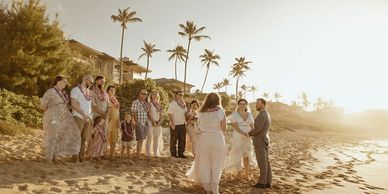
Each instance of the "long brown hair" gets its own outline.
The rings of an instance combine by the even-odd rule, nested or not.
[[[52,87],[56,86],[58,82],[68,78],[64,77],[66,76],[58,75],[53,81],[50,87]]]
[[[217,106],[221,106],[221,98],[218,93],[209,93],[206,97],[205,101],[201,108],[199,112],[205,112],[209,109],[216,108]]]

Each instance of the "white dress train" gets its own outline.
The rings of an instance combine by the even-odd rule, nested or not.
[[[218,193],[220,179],[224,168],[227,151],[225,139],[220,127],[220,123],[225,117],[225,113],[223,109],[217,110],[219,111],[211,112],[199,113],[198,118],[199,125],[198,126],[201,131],[198,144],[196,148],[195,159],[193,164],[190,169],[186,174],[189,178],[196,182],[201,183],[206,191],[214,193]]]

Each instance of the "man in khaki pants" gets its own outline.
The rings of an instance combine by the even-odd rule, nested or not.
[[[91,103],[92,97],[89,88],[93,82],[93,78],[89,75],[85,75],[83,78],[82,83],[73,88],[71,92],[71,102],[73,115],[76,122],[80,130],[81,134],[81,146],[79,155],[74,155],[73,158],[74,162],[78,161],[82,162],[85,154],[86,144],[89,139],[90,133],[90,129],[92,125],[92,108]]]

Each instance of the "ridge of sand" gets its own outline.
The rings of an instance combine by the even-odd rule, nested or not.
[[[193,159],[190,155],[188,159],[179,159],[168,157],[168,142],[169,132],[165,128],[163,134],[165,149],[160,158],[153,158],[149,161],[145,160],[136,160],[132,154],[131,159],[120,159],[116,157],[113,162],[105,160],[99,161],[86,161],[82,163],[71,163],[68,158],[60,158],[60,164],[50,164],[45,162],[42,145],[43,131],[37,131],[29,135],[10,136],[0,135],[0,193],[121,193],[206,193],[201,187],[187,179],[184,174],[191,166]],[[272,189],[263,190],[253,189],[250,185],[256,182],[259,172],[257,167],[252,167],[252,181],[247,181],[243,179],[236,173],[223,174],[220,185],[220,193],[328,193],[342,193],[346,191],[354,193],[388,193],[387,185],[382,185],[378,182],[370,183],[370,177],[358,174],[359,170],[378,163],[377,155],[388,156],[388,146],[378,146],[352,139],[348,139],[320,133],[310,133],[305,131],[299,133],[285,132],[271,134],[271,141],[270,157],[272,164],[274,177]],[[226,140],[230,150],[231,144],[231,133],[229,131]],[[378,169],[386,163],[379,163]]]

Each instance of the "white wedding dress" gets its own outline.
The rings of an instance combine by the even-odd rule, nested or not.
[[[214,194],[218,193],[220,179],[224,168],[226,157],[227,152],[227,148],[225,143],[225,139],[220,126],[221,121],[225,119],[225,113],[223,109],[219,109],[218,111],[210,112],[199,113],[198,118],[198,128],[202,131],[196,148],[195,160],[190,170],[186,174],[189,178],[196,182],[201,183],[205,190]]]
[[[251,138],[245,135],[242,135],[235,130],[233,131],[232,146],[231,150],[228,155],[225,167],[225,171],[228,172],[235,170],[237,171],[241,170],[243,166],[243,162],[242,157],[248,157],[250,165],[257,166],[257,162],[255,160],[253,156],[253,146]],[[233,112],[228,118],[231,123],[237,123],[237,125],[243,132],[247,133],[251,131],[250,125],[254,124],[254,122],[252,114],[248,112],[248,118],[245,120],[240,116],[238,112]]]

